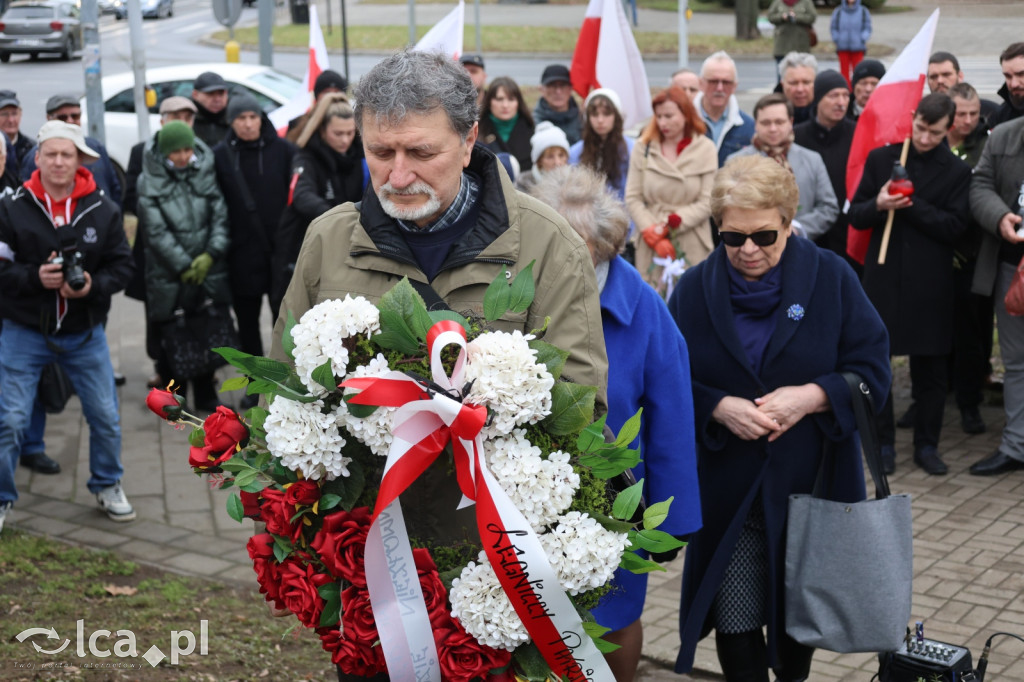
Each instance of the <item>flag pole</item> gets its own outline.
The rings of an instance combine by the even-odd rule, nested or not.
[[[888,246],[890,239],[892,227],[894,219],[894,209],[889,209],[887,219],[885,226],[878,258],[878,265],[885,265]],[[905,166],[908,155],[911,138],[908,136],[904,141],[900,156],[900,165]]]

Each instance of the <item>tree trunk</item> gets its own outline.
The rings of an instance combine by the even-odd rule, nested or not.
[[[757,20],[759,12],[758,0],[735,0],[736,29],[736,40],[753,40],[759,38],[760,34],[757,28]]]

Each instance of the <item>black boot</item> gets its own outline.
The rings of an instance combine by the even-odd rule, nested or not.
[[[779,637],[777,644],[777,653],[778,665],[774,670],[776,677],[776,682],[803,682],[809,678],[809,671],[814,652],[814,648],[801,644],[783,632]]]
[[[767,659],[767,650],[762,630],[753,630],[748,632],[729,634],[717,632],[715,636],[718,658],[727,682],[768,682]]]

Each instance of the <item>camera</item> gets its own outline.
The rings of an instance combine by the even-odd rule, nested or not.
[[[86,285],[86,280],[83,265],[84,257],[77,247],[76,241],[62,243],[62,253],[51,261],[54,264],[60,264],[62,267],[62,273],[66,284],[74,291],[81,291]]]

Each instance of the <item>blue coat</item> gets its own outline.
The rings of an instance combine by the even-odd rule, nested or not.
[[[668,517],[658,529],[676,535],[690,534],[701,527],[701,517],[696,468],[692,395],[687,347],[662,300],[631,265],[620,257],[610,263],[608,279],[600,297],[605,341],[609,359],[608,402],[607,424],[615,433],[642,406],[642,430],[638,438],[643,460],[633,471],[637,479],[645,479],[645,498],[650,503],[674,497]],[[647,574],[636,575],[618,568],[615,578],[616,589],[605,597],[592,614],[599,623],[616,631],[637,620],[642,613],[646,591]]]
[[[821,250],[808,240],[790,238],[782,257],[782,300],[776,313],[777,325],[765,351],[761,375],[753,372],[735,328],[730,299],[725,247],[718,247],[705,261],[684,273],[669,302],[669,309],[687,341],[690,357],[698,448],[703,527],[693,538],[686,552],[680,608],[681,649],[676,664],[677,673],[691,670],[697,641],[711,630],[708,615],[750,506],[759,491],[763,500],[769,556],[768,649],[773,660],[777,635],[784,630],[783,595],[784,540],[789,494],[812,492],[826,439],[834,443],[837,460],[828,498],[854,502],[865,498],[864,476],[849,390],[839,372],[855,371],[868,383],[879,408],[891,384],[887,332],[849,265],[832,252]],[[833,410],[804,418],[772,444],[765,438],[743,442],[711,417],[714,407],[728,395],[752,400],[777,388],[814,382],[823,387]]]
[[[831,16],[830,27],[831,37],[838,51],[866,52],[866,44],[872,33],[872,28],[870,12],[862,5],[861,0],[857,0],[852,6],[847,4],[845,0],[841,0],[842,4],[834,10]]]

